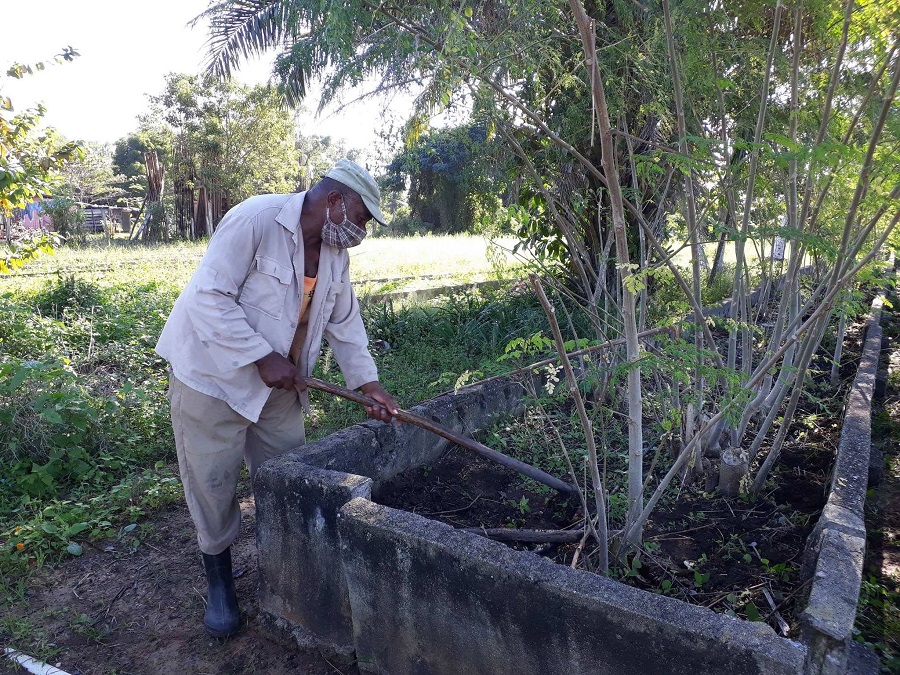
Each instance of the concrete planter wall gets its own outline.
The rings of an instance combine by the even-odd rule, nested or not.
[[[872,397],[855,384],[844,427],[849,439],[842,442],[828,505],[806,553],[813,581],[800,642],[779,637],[768,625],[741,620],[560,565],[434,521],[372,502],[373,489],[406,469],[431,463],[447,449],[447,442],[416,427],[363,423],[263,465],[256,477],[261,617],[270,631],[301,646],[357,658],[361,670],[396,675],[423,673],[541,675],[552,673],[770,674],[847,672],[849,638],[858,597],[865,535],[861,512],[869,450],[865,409]],[[458,431],[470,433],[521,407],[522,386],[504,381],[493,381],[424,403],[414,410]],[[876,318],[869,330],[867,350],[878,340]]]
[[[847,672],[854,624],[862,579],[866,540],[864,508],[870,466],[872,406],[882,342],[881,312],[884,297],[875,297],[866,325],[861,360],[846,403],[839,444],[826,505],[816,526],[808,539],[804,557],[804,565],[812,578],[808,605],[801,616],[801,639],[810,647],[808,668],[810,672],[834,674]]]

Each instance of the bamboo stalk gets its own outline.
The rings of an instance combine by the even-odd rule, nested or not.
[[[490,448],[472,439],[461,436],[433,421],[402,409],[398,409],[396,418],[432,432],[466,449],[473,451],[485,458],[514,470],[534,480],[565,494],[578,492],[577,488],[539,469]],[[314,378],[305,378],[308,387],[347,399],[365,407],[381,407],[380,403],[369,397],[331,383]]]
[[[617,262],[620,267],[621,310],[626,343],[626,355],[629,367],[627,375],[628,423],[628,513],[625,524],[632,524],[640,515],[643,508],[643,407],[640,377],[640,350],[635,312],[635,297],[630,283],[633,273],[630,263],[623,197],[606,97],[596,52],[596,30],[581,0],[568,0],[578,27],[586,62],[589,66],[591,90],[599,129],[602,174],[605,178],[609,196]],[[631,546],[640,546],[641,534],[639,528],[627,527],[629,534],[627,541]]]

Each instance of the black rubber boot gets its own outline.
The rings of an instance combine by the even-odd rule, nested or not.
[[[208,583],[207,604],[204,620],[204,624],[208,632],[213,636],[219,638],[227,638],[237,633],[241,626],[241,619],[232,572],[232,566],[230,548],[226,548],[223,552],[216,555],[202,554],[203,561]]]

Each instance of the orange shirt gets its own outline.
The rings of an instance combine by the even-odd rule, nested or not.
[[[297,328],[289,353],[290,358],[293,363],[298,364],[299,354],[304,342],[308,323],[308,309],[314,293],[317,277],[308,277],[304,276],[304,286],[303,293],[301,297],[301,304]]]

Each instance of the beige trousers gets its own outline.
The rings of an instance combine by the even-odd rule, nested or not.
[[[252,422],[233,410],[223,401],[193,389],[170,374],[169,392],[172,422],[182,482],[188,507],[197,530],[199,548],[203,553],[215,555],[229,547],[238,536],[241,516],[236,490],[242,462],[246,461],[252,479],[258,468],[264,461],[302,445],[305,441],[303,413],[296,391],[273,389],[256,423]]]

